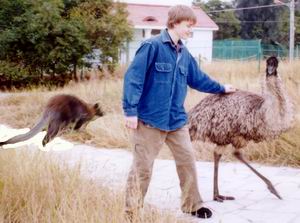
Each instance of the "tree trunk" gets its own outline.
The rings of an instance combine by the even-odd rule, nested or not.
[[[78,64],[74,63],[73,74],[73,79],[76,81],[74,82],[78,82],[77,73],[77,65]]]

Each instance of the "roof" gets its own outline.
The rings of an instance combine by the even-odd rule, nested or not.
[[[138,4],[133,4],[127,3],[127,10],[129,14],[128,17],[129,22],[136,28],[153,27],[161,28],[166,27],[166,24],[168,15],[168,11],[171,6],[160,5]],[[195,24],[195,28],[202,29],[208,29],[217,30],[218,26],[214,22],[201,8],[197,7],[192,7],[194,11],[197,18],[197,23]]]

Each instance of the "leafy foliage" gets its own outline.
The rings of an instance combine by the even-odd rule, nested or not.
[[[284,7],[281,14],[280,19],[279,29],[281,34],[282,34],[280,39],[279,41],[287,46],[288,46],[289,42],[289,21],[290,17],[289,12],[290,14],[288,7]],[[295,13],[295,43],[296,43],[300,44],[300,1],[298,2],[296,2]]]
[[[90,42],[93,48],[97,48],[101,50],[101,55],[100,59],[102,64],[107,64],[114,65],[118,60],[118,54],[120,47],[122,47],[125,42],[131,39],[132,32],[131,28],[127,22],[127,17],[128,15],[123,4],[118,4],[112,5],[110,0],[89,0],[80,4],[79,7],[73,9],[70,13],[70,18],[77,19],[83,23],[87,30],[87,38]]]
[[[38,75],[42,77],[44,73],[55,75],[76,74],[76,69],[84,65],[84,56],[91,52],[93,48],[97,48],[101,50],[102,62],[110,61],[112,64],[116,62],[118,57],[118,50],[126,40],[130,38],[131,34],[131,28],[127,23],[126,19],[127,15],[124,5],[117,3],[113,3],[112,0],[50,0],[46,1],[40,0],[0,0],[0,61],[4,61],[8,64],[16,64],[27,71],[28,75],[36,76]],[[11,76],[17,75],[14,72],[3,72],[2,68],[2,75]]]
[[[259,8],[244,10],[240,10],[236,12],[237,17],[241,22],[241,30],[240,34],[242,39],[262,39],[262,43],[269,43],[276,42],[282,37],[282,33],[278,31],[280,27],[279,23],[281,15],[283,11],[283,7],[273,7]],[[269,5],[274,4],[274,0],[255,0],[251,1],[243,0],[236,0],[236,8],[240,8],[258,6]]]
[[[213,21],[215,21],[218,26],[219,26],[219,30],[214,33],[214,39],[230,39],[239,38],[240,26],[240,22],[236,17],[235,13],[233,11],[215,12],[211,12],[214,11],[219,10],[230,9],[234,8],[233,3],[231,2],[225,2],[218,0],[209,0],[209,1],[205,3],[200,0],[194,0],[193,3],[194,5],[199,6],[211,17]]]

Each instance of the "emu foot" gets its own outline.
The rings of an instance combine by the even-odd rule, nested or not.
[[[281,200],[282,200],[282,198],[271,183],[269,183],[271,184],[267,183],[268,187],[268,190],[278,198]]]
[[[213,200],[220,202],[223,202],[225,200],[235,200],[235,198],[231,196],[216,195],[215,194]]]

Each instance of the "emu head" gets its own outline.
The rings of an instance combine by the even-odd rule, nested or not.
[[[269,76],[277,76],[277,71],[278,63],[279,63],[277,58],[274,56],[272,56],[268,58],[266,62],[266,75]]]

